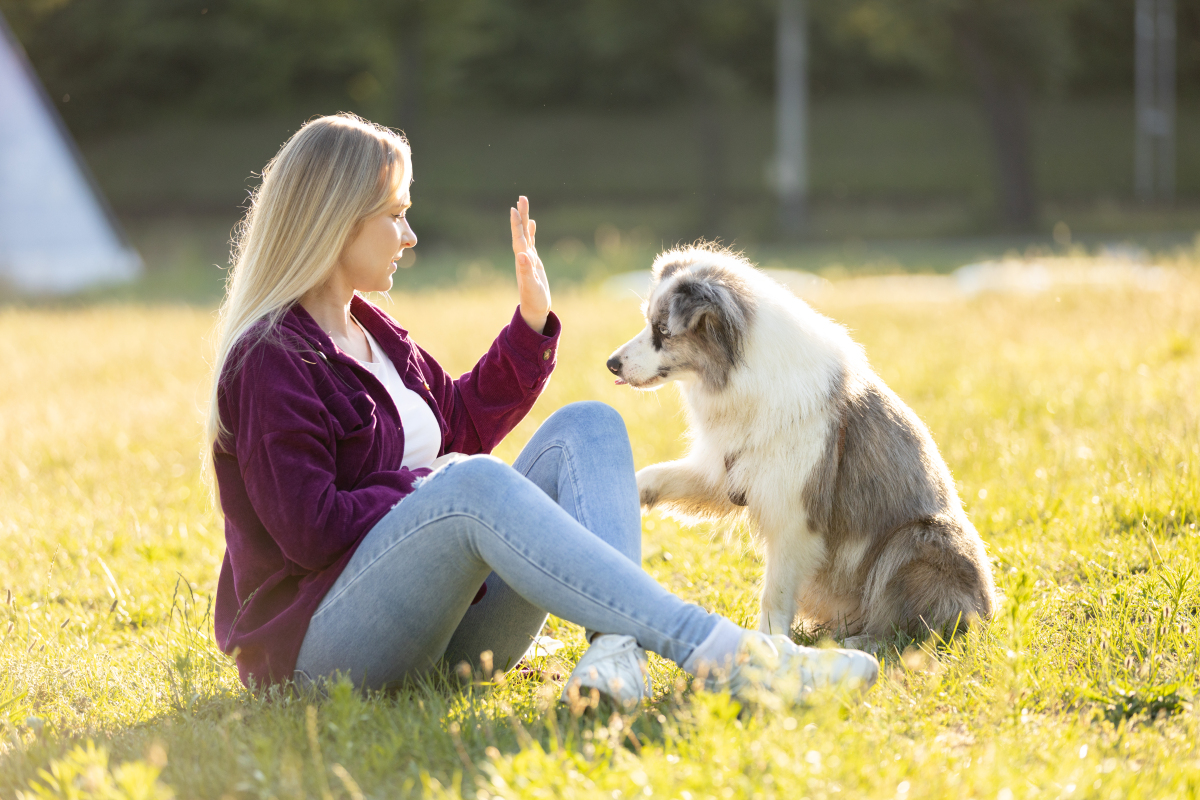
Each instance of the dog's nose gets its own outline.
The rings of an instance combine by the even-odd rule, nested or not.
[[[606,366],[614,375],[618,375],[621,367],[621,358],[614,356],[607,361]]]

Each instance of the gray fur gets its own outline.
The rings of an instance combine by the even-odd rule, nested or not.
[[[655,273],[653,277],[656,284],[669,277],[683,267],[688,266],[690,262],[677,259],[664,262]]]
[[[924,423],[873,374],[842,377],[833,390],[839,406],[837,430],[830,431],[825,457],[802,491],[810,529],[823,535],[833,564],[842,547],[867,544],[855,576],[839,576],[826,568],[815,579],[825,592],[843,597],[842,607],[858,606],[858,615],[839,624],[848,632],[884,637],[899,629],[914,636],[927,630],[964,629],[972,620],[989,618],[994,610],[994,585],[981,540],[961,508],[951,476]]]
[[[724,387],[731,371],[741,364],[744,355],[745,334],[753,320],[755,299],[748,286],[736,276],[712,267],[700,267],[680,276],[657,301],[649,316],[656,348],[666,351],[673,369],[692,369],[711,390],[718,391]],[[684,265],[672,260],[660,272],[668,277]],[[659,331],[666,328],[666,337]]]

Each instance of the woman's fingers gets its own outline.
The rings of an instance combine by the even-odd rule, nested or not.
[[[525,236],[525,241],[528,249],[533,249],[536,247],[535,242],[535,237],[536,223],[529,216],[529,202],[527,196],[519,196],[517,208],[520,215],[523,232]]]
[[[510,223],[512,235],[513,252],[518,254],[524,252],[527,248],[527,242],[525,236],[525,231],[517,208],[510,208]]]
[[[523,231],[528,231],[529,221],[529,203],[526,196],[519,196],[518,201],[517,208],[520,214]]]
[[[514,253],[532,252],[536,261],[536,222],[529,218],[529,206],[528,199],[524,196],[520,196],[516,208],[510,208],[510,222],[512,233]]]

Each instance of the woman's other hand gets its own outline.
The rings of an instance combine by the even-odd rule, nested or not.
[[[536,222],[529,218],[529,204],[526,196],[520,196],[517,207],[510,209],[513,248],[516,258],[516,275],[518,286],[521,316],[532,330],[540,334],[544,330],[550,308],[551,299],[547,275],[535,247]]]

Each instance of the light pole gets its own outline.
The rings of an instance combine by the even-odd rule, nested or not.
[[[1176,33],[1174,0],[1135,0],[1135,92],[1136,120],[1135,155],[1135,190],[1141,202],[1170,201],[1173,197],[1175,185],[1175,45]]]
[[[807,144],[808,100],[807,93],[807,37],[805,0],[779,0],[776,61],[776,154],[774,176],[778,193],[780,230],[786,237],[800,236],[806,228],[808,179]]]

